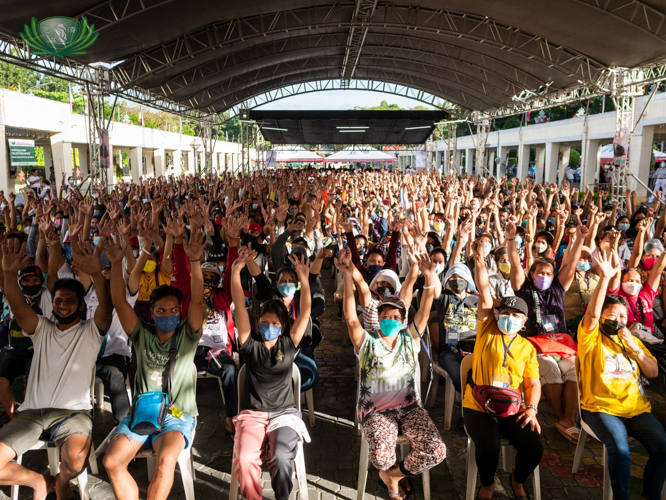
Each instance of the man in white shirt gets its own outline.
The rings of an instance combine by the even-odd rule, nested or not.
[[[654,176],[655,181],[654,186],[654,192],[659,191],[666,192],[666,162],[661,162],[656,170],[655,169]],[[653,203],[655,197],[651,195],[649,203]]]
[[[41,186],[42,177],[39,174],[39,170],[37,169],[33,169],[32,174],[28,179],[28,184],[29,182],[30,188],[36,193],[34,194],[39,195],[39,190]]]
[[[0,243],[5,247],[2,263],[4,274],[3,290],[22,331],[33,340],[34,353],[24,401],[17,417],[0,429],[0,484],[28,486],[34,490],[34,499],[44,500],[51,489],[55,487],[58,500],[72,498],[69,481],[78,476],[85,467],[90,448],[92,427],[90,386],[97,356],[112,320],[112,305],[108,286],[101,272],[99,257],[102,244],[94,254],[89,245],[75,245],[74,260],[79,269],[87,269],[97,290],[99,302],[94,319],[80,321],[80,312],[85,308],[83,284],[69,279],[56,281],[51,290],[53,301],[53,321],[37,314],[25,302],[17,281],[17,273],[29,260],[24,256],[25,246],[17,238],[1,238]],[[55,477],[39,474],[11,461],[30,449],[45,432],[59,448],[61,461],[59,473]]]

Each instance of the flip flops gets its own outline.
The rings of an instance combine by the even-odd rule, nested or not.
[[[388,494],[390,500],[403,500],[401,496],[399,491],[397,492],[389,492],[388,488],[381,478],[377,482],[378,488]],[[406,496],[405,496],[404,500],[408,500],[415,492],[415,486],[411,478],[405,476],[410,488],[409,492],[405,491]]]
[[[561,435],[566,439],[573,444],[577,444],[579,440],[580,436],[580,429],[577,427],[564,428],[559,422],[556,424],[556,428]]]

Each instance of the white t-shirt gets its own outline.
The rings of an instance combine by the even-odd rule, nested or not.
[[[65,331],[58,330],[57,323],[38,314],[39,323],[34,333],[28,336],[33,340],[34,351],[30,375],[28,379],[24,402],[18,411],[51,408],[73,410],[92,410],[90,388],[98,353],[104,340],[93,320],[80,321]]]
[[[44,288],[41,294],[39,307],[40,307],[43,316],[50,319],[54,319],[52,317],[53,303],[51,294],[47,288]],[[14,315],[11,309],[8,304],[10,319],[13,319]]]
[[[118,354],[131,358],[131,349],[129,342],[128,336],[124,331],[114,307],[112,315],[112,322],[109,330],[107,334],[105,350],[102,357]],[[93,319],[99,303],[95,287],[91,285],[85,297],[85,301],[87,306],[87,319]],[[126,286],[126,299],[130,306],[134,308],[138,295],[138,291],[132,296]]]
[[[208,311],[208,316],[206,320],[202,331],[202,335],[197,345],[212,348],[225,348],[229,341],[227,328],[226,324],[227,320],[225,311],[219,310],[212,308],[205,307]]]
[[[41,178],[42,177],[38,176],[31,175],[28,179],[31,188],[39,188],[41,184]]]

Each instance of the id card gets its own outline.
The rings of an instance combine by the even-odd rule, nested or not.
[[[460,338],[461,329],[460,325],[450,325],[447,329],[447,344],[450,343],[457,344]]]
[[[543,328],[545,333],[555,333],[557,330],[557,319],[555,315],[543,315],[542,318],[542,322]]]
[[[641,395],[644,403],[647,403],[648,401],[645,391],[645,388],[642,381],[640,375],[637,379],[638,388]]]
[[[510,375],[506,374],[494,374],[492,381],[492,386],[500,388],[509,388],[511,383],[511,379]]]

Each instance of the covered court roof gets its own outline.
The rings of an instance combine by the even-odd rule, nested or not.
[[[445,111],[272,111],[250,110],[249,118],[256,120],[265,139],[274,144],[422,144],[435,128],[435,123],[448,118],[449,114]]]
[[[336,80],[344,87],[355,79],[399,84],[431,94],[471,110],[485,111],[508,105],[521,91],[547,88],[549,92],[594,84],[610,66],[634,67],[662,60],[666,55],[666,0],[389,0],[254,0],[246,2],[191,0],[6,0],[0,20],[0,35],[16,37],[33,16],[39,20],[52,16],[87,17],[99,33],[99,38],[78,61],[89,63],[100,61],[118,63],[112,72],[113,79],[126,89],[140,89],[208,114],[224,111],[257,95],[295,84]]]

